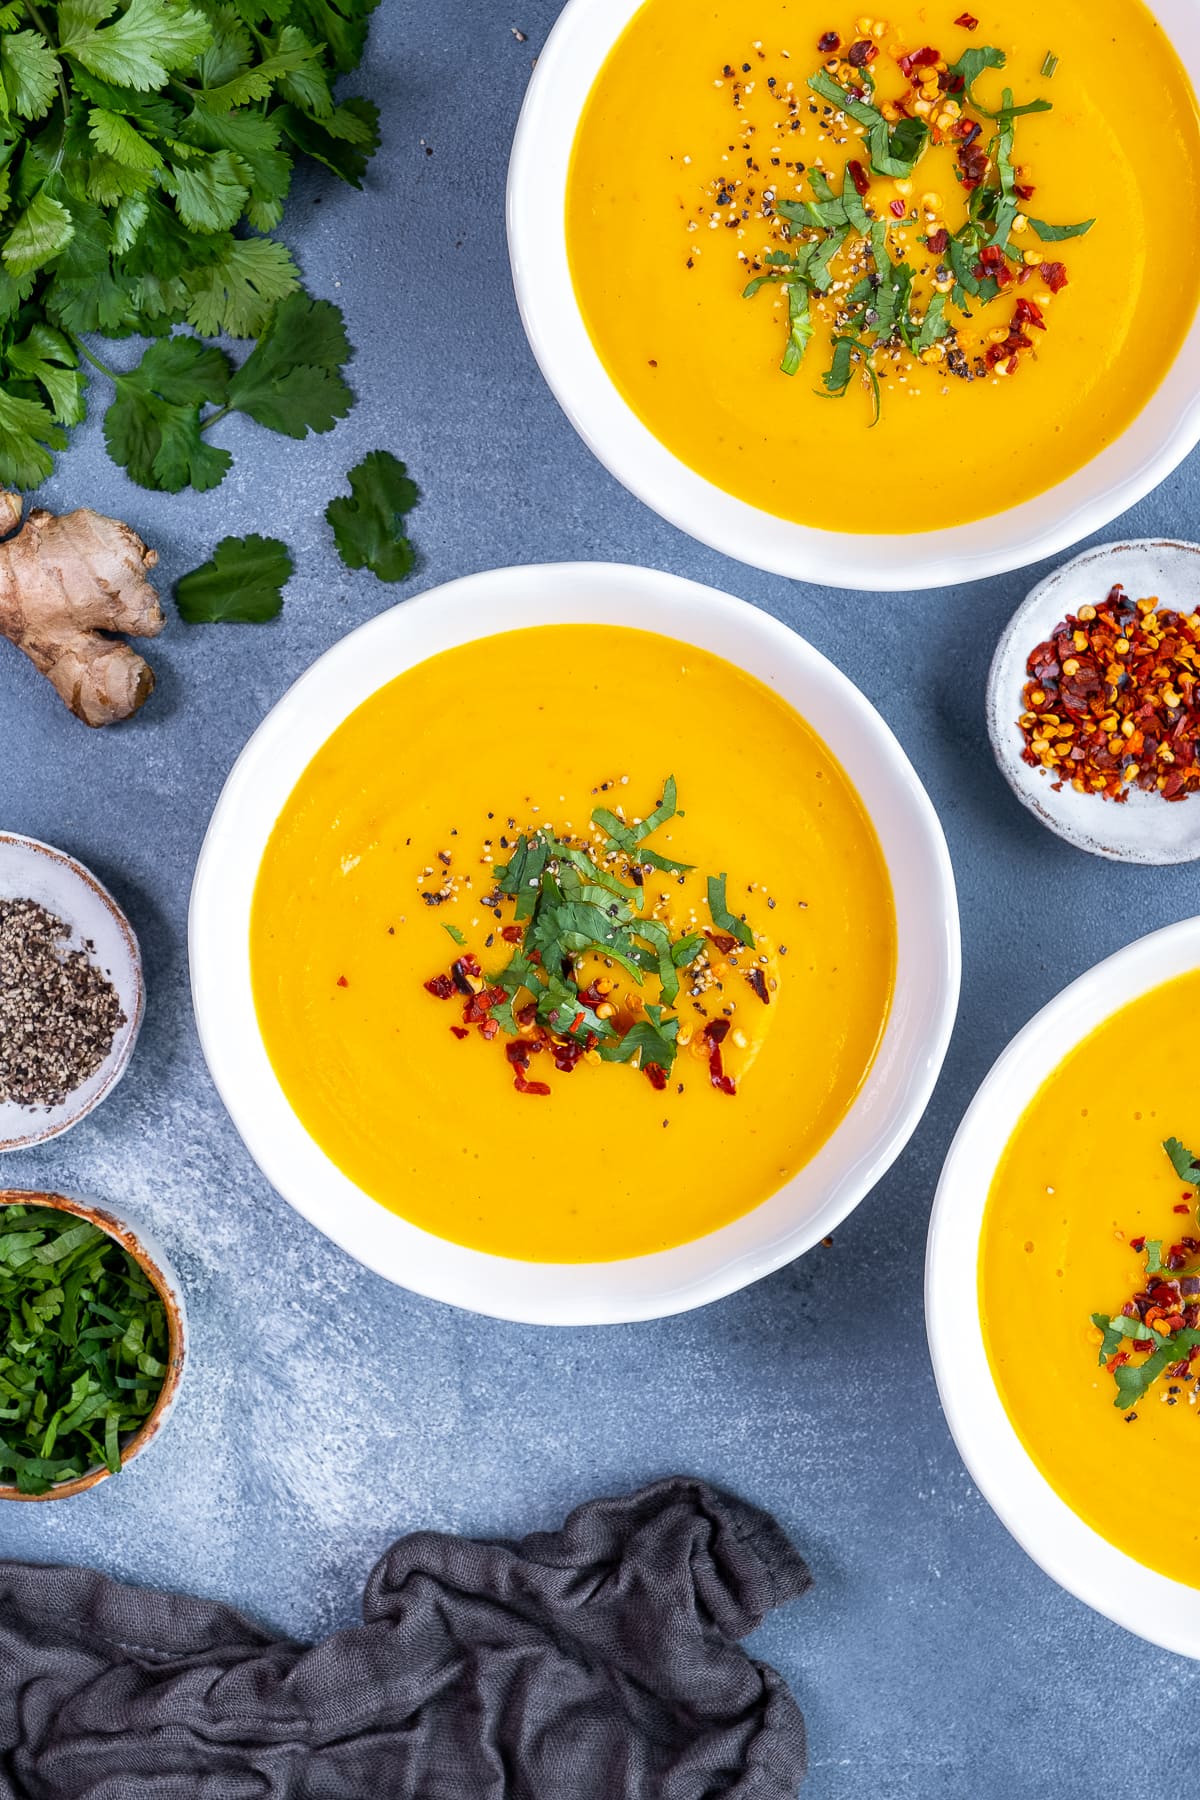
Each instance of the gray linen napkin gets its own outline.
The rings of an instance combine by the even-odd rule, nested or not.
[[[92,1570],[0,1562],[0,1795],[6,1800],[793,1800],[805,1770],[805,1730],[799,1708],[776,1671],[751,1660],[737,1644],[772,1609],[807,1589],[809,1571],[772,1517],[697,1480],[673,1477],[626,1497],[594,1500],[572,1512],[561,1530],[510,1543],[421,1532],[398,1541],[372,1570],[363,1598],[363,1621],[309,1648],[275,1637],[221,1604],[123,1586]]]

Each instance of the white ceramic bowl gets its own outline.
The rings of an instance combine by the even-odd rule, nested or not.
[[[139,1428],[121,1442],[122,1470],[151,1444],[156,1442],[178,1399],[186,1359],[188,1326],[183,1290],[177,1274],[164,1249],[150,1231],[94,1202],[43,1191],[0,1189],[0,1207],[15,1205],[53,1208],[87,1221],[114,1238],[139,1265],[163,1301],[168,1333],[167,1370],[154,1406]],[[14,1485],[0,1482],[0,1501],[41,1502],[73,1497],[110,1478],[110,1471],[101,1463],[72,1479],[55,1484],[42,1494],[24,1494]]]
[[[1016,1035],[982,1084],[954,1139],[941,1177],[930,1224],[926,1270],[927,1330],[941,1402],[961,1456],[980,1490],[1017,1541],[1056,1582],[1098,1612],[1166,1649],[1200,1659],[1200,1592],[1150,1570],[1107,1542],[1058,1496],[1024,1448],[1000,1400],[987,1359],[979,1315],[977,1284],[978,1248],[985,1206],[995,1168],[1026,1106],[1072,1048],[1120,1008],[1160,984],[1200,966],[1200,917],[1152,933],[1096,966],[1065,989]]]
[[[674,576],[620,565],[578,564],[503,569],[454,582],[379,616],[336,645],[292,688],[255,733],[230,775],[202,848],[191,902],[190,941],[193,995],[201,1040],[215,1082],[244,1140],[267,1177],[296,1208],[368,1267],[423,1294],[502,1317],[536,1323],[599,1323],[659,1316],[700,1304],[751,1282],[817,1243],[859,1202],[899,1154],[925,1109],[942,1062],[956,1011],[960,973],[958,917],[952,872],[940,825],[912,767],[881,717],[842,674],[785,626],[742,602]],[[809,722],[839,758],[874,820],[890,869],[898,915],[898,989],[879,1055],[847,1117],[809,1165],[758,1209],[701,1240],[641,1258],[587,1265],[530,1264],[473,1251],[426,1233],[375,1203],[337,1168],[299,1124],[274,1074],[258,1031],[250,980],[249,919],[256,875],[270,831],[304,767],[344,718],[386,682],[437,652],[504,630],[564,622],[613,624],[652,630],[723,656],[774,689]]]
[[[1191,613],[1200,603],[1200,544],[1160,540],[1139,540],[1091,548],[1044,579],[1019,607],[999,640],[989,675],[987,698],[988,733],[1000,768],[1019,799],[1050,829],[1082,850],[1114,860],[1154,866],[1171,865],[1200,859],[1200,795],[1171,804],[1131,787],[1127,800],[1119,804],[1075,791],[1067,782],[1056,793],[1049,773],[1022,760],[1023,736],[1019,726],[1029,653],[1047,639],[1064,618],[1084,604],[1101,602],[1115,583],[1122,584],[1131,600],[1155,596],[1163,606]]]
[[[1007,571],[1056,554],[1109,522],[1157,486],[1200,441],[1200,316],[1160,386],[1124,434],[1061,484],[1009,511],[959,527],[908,535],[854,535],[818,530],[778,518],[725,492],[683,464],[643,426],[608,376],[585,327],[569,271],[564,225],[569,160],[583,106],[605,59],[643,0],[568,0],[538,60],[516,133],[508,174],[508,232],[515,290],[529,342],[551,388],[579,434],[614,476],[655,511],[695,538],[745,562],[804,581],[854,589],[899,590],[941,586]],[[1200,87],[1200,10],[1193,0],[1152,0],[1152,7],[1195,84]],[[648,83],[670,79],[669,71],[647,71]]]
[[[69,949],[76,950],[90,943],[89,957],[109,978],[117,992],[125,1018],[102,1065],[57,1107],[29,1109],[10,1102],[0,1103],[0,1152],[22,1149],[57,1136],[71,1128],[107,1096],[125,1072],[139,1032],[144,1009],[144,988],[139,948],[133,930],[114,898],[83,865],[61,851],[30,838],[0,832],[0,898],[33,900],[64,921],[70,930]]]

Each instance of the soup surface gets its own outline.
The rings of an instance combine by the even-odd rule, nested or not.
[[[1024,1445],[1060,1496],[1103,1537],[1141,1562],[1192,1587],[1200,1584],[1200,1361],[1189,1379],[1159,1378],[1136,1404],[1121,1409],[1113,1371],[1098,1360],[1101,1336],[1090,1317],[1115,1314],[1147,1285],[1145,1240],[1167,1246],[1196,1230],[1195,1188],[1184,1186],[1161,1145],[1171,1137],[1200,1148],[1200,1096],[1195,1082],[1192,1021],[1200,1001],[1200,972],[1158,988],[1117,1013],[1068,1056],[1035,1097],[1012,1137],[991,1189],[980,1240],[979,1287],[986,1346],[1001,1398]]]
[[[1194,92],[1161,28],[1139,0],[990,0],[974,32],[955,24],[957,5],[910,5],[869,40],[872,60],[858,73],[845,59],[858,35],[852,14],[833,18],[823,0],[645,0],[602,69],[580,123],[569,181],[566,230],[573,281],[593,343],[621,393],[654,435],[702,477],[772,514],[822,528],[861,533],[921,531],[964,523],[1026,501],[1069,476],[1125,430],[1163,379],[1192,320],[1200,288],[1200,240],[1180,223],[1196,216],[1200,145]],[[885,248],[853,232],[830,266],[831,290],[802,302],[791,378],[781,372],[791,317],[786,272],[762,260],[829,237],[780,209],[816,199],[812,170],[827,178],[838,201],[849,161],[856,161],[865,209]],[[876,174],[866,126],[826,103],[807,83],[832,68],[879,106],[905,105],[939,130],[907,177]],[[943,315],[927,345],[917,335],[841,365],[847,383],[838,399],[834,336],[880,332],[881,295],[865,290],[852,315],[855,283],[878,284],[880,263],[915,328],[935,301]],[[930,47],[949,70],[969,51],[1000,50],[1007,66],[983,68],[967,94],[960,86],[927,103],[919,95],[928,64],[904,75],[896,56]],[[952,268],[953,244],[990,185],[1009,194],[1005,252],[992,247],[994,214]],[[972,298],[958,283],[996,274],[993,253],[1003,266],[1001,290],[989,300]],[[1007,89],[1016,106],[1050,105],[1012,118],[1009,155],[997,131]],[[980,127],[974,170],[959,159],[969,118]],[[1041,237],[1034,223],[1071,230],[1094,220],[1086,235]],[[829,25],[840,25],[840,54],[817,49]],[[878,382],[879,423],[872,429],[872,381]],[[747,299],[748,276],[772,277]]]
[[[297,1116],[334,1162],[372,1197],[433,1233],[492,1253],[539,1261],[605,1260],[652,1252],[710,1232],[761,1202],[812,1157],[843,1117],[869,1070],[890,1008],[896,927],[888,874],[874,831],[838,762],[802,720],[768,689],[710,654],[646,632],[566,625],[507,633],[438,655],[379,690],[337,729],[304,772],[275,826],[258,878],[250,934],[257,1013],[272,1063]],[[525,1072],[544,1079],[523,1091],[506,1032],[487,1040],[446,972],[454,959],[475,955],[489,983],[512,952],[513,902],[498,898],[494,866],[511,863],[519,837],[547,827],[581,841],[599,805],[632,822],[650,815],[674,775],[680,811],[649,839],[661,857],[695,866],[684,873],[645,872],[646,904],[672,933],[694,931],[704,957],[681,973],[679,1050],[665,1087],[634,1062],[605,1063],[594,1049],[565,1073],[542,1053]],[[709,920],[706,877],[726,873],[729,913],[747,921],[755,942],[751,959]],[[712,1083],[701,1009],[729,1024],[722,1048],[729,1092]],[[603,972],[604,959],[592,956],[578,983]]]

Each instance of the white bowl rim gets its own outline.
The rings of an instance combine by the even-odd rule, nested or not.
[[[112,1092],[127,1070],[137,1042],[145,1012],[145,980],[139,942],[127,915],[106,886],[79,859],[41,840],[22,833],[0,830],[0,853],[5,844],[15,844],[44,857],[92,893],[107,910],[128,953],[134,991],[131,1007],[122,999],[126,1017],[104,1062],[102,1081],[79,1104],[72,1106],[73,1094],[52,1110],[57,1117],[13,1138],[0,1139],[0,1154],[25,1150],[58,1137],[82,1121]]]
[[[618,564],[575,563],[498,569],[460,578],[380,614],[334,645],[285,693],[242,750],[216,805],[197,864],[188,919],[192,993],[201,1044],[217,1089],[250,1152],[278,1192],[367,1268],[430,1297],[517,1322],[574,1325],[660,1317],[714,1300],[785,1264],[829,1234],[889,1169],[923,1115],[944,1059],[957,1009],[961,963],[957,902],[949,855],[936,813],[907,757],[881,716],[841,672],[781,622],[740,600],[667,573]],[[261,1044],[250,991],[248,921],[255,877],[271,826],[310,756],[355,707],[397,674],[443,649],[527,624],[626,623],[724,654],[771,685],[781,665],[810,686],[812,702],[841,719],[889,804],[876,832],[903,838],[912,873],[889,866],[900,915],[904,890],[911,924],[900,936],[901,967],[921,970],[895,998],[876,1061],[848,1115],[805,1169],[748,1215],[707,1236],[651,1256],[594,1264],[527,1263],[477,1252],[429,1234],[370,1199],[315,1145],[292,1112]],[[784,1198],[797,1182],[820,1187],[825,1199],[798,1221],[783,1221]],[[870,1117],[868,1145],[851,1152],[849,1134]],[[845,767],[848,756],[813,722]],[[737,654],[713,643],[735,637]]]
[[[582,108],[604,59],[644,0],[567,0],[538,58],[514,136],[507,185],[508,238],[513,282],[526,335],[547,383],[576,431],[607,470],[646,505],[700,543],[775,574],[840,588],[893,591],[940,587],[1004,573],[1053,556],[1102,528],[1158,487],[1200,441],[1200,309],[1172,366],[1123,434],[1067,479],[1015,508],[952,528],[908,534],[861,535],[826,531],[787,521],[735,497],[686,466],[653,435],[618,392],[591,341],[571,281],[563,225],[570,153]],[[1200,87],[1200,18],[1193,0],[1147,0],[1195,88]]]
[[[978,1244],[984,1209],[997,1161],[1025,1109],[1047,1078],[1081,1040],[1129,1002],[1200,966],[1200,916],[1149,933],[1090,968],[1051,999],[1009,1042],[976,1092],[948,1151],[930,1219],[925,1272],[926,1329],[935,1378],[947,1424],[970,1477],[1009,1532],[1050,1578],[1089,1607],[1138,1636],[1177,1654],[1200,1659],[1200,1589],[1178,1583],[1116,1548],[1063,1501],[1024,1446],[1001,1401],[988,1363],[979,1314],[977,1279]]]

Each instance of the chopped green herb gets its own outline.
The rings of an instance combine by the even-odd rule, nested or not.
[[[466,937],[458,927],[451,923],[443,921],[443,928],[456,944],[461,947],[467,943]]]
[[[1054,53],[1048,52],[1041,68],[1041,74],[1043,78],[1049,79],[1053,78],[1059,64],[1059,58]]]
[[[754,948],[753,932],[745,921],[736,917],[730,912],[726,903],[726,875],[723,871],[719,876],[707,878],[707,897],[710,914],[715,928],[721,932],[735,937],[748,948]]]
[[[1180,1180],[1194,1187],[1200,1187],[1200,1160],[1176,1138],[1172,1137],[1164,1142],[1163,1148]]]
[[[0,1468],[24,1494],[40,1494],[101,1464],[115,1474],[121,1466],[121,1439],[139,1428],[153,1409],[168,1369],[168,1329],[163,1301],[133,1258],[107,1232],[60,1209],[12,1205],[0,1209]]]
[[[1030,217],[1028,222],[1043,242],[1058,242],[1086,235],[1096,222],[1094,218],[1075,224],[1063,226],[1058,226]]]
[[[809,301],[809,293],[805,284],[797,279],[788,286],[789,322],[789,336],[781,366],[783,372],[790,376],[797,373],[814,330]]]
[[[1118,1391],[1114,1404],[1122,1410],[1126,1410],[1140,1400],[1157,1379],[1174,1363],[1180,1361],[1192,1349],[1200,1346],[1200,1329],[1185,1328],[1163,1339],[1159,1348],[1141,1362],[1126,1362],[1115,1369],[1114,1376]]]

